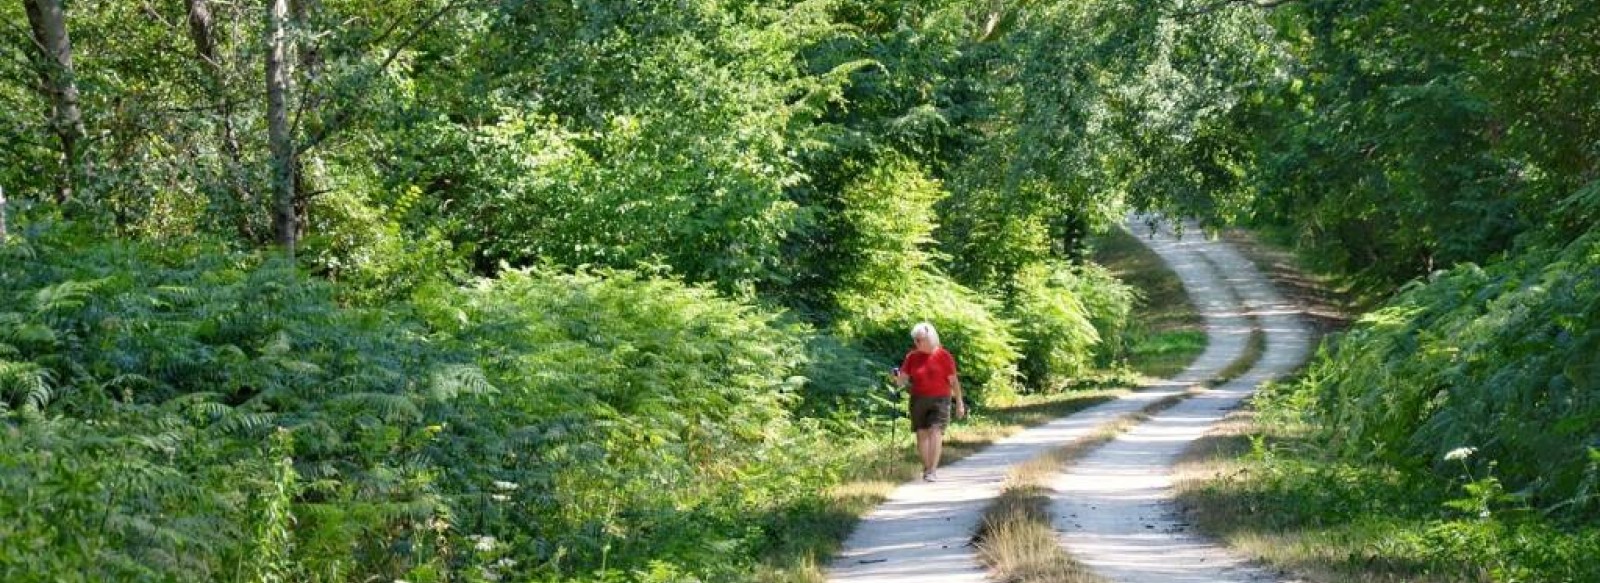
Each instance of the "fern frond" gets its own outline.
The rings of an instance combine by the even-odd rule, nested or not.
[[[322,373],[324,368],[314,363],[301,360],[289,359],[274,359],[274,363],[282,369],[293,373],[305,375],[313,375]]]
[[[39,323],[25,320],[20,313],[0,313],[0,343],[11,344],[27,344],[52,345],[58,340],[54,329]]]
[[[54,394],[51,388],[54,378],[51,371],[35,363],[0,360],[0,400],[15,401],[23,410],[41,411],[49,402]]]
[[[181,305],[192,303],[202,296],[196,288],[186,286],[170,285],[162,285],[154,288],[152,294],[146,297],[153,308],[168,309]]]
[[[262,348],[262,353],[266,355],[277,356],[282,356],[287,354],[292,351],[293,345],[291,339],[287,331],[279,331]]]
[[[255,413],[236,413],[225,417],[215,426],[218,430],[226,434],[247,433],[256,431],[273,425],[277,418],[276,414],[257,412]]]
[[[460,394],[477,395],[495,394],[499,391],[490,383],[480,367],[469,364],[457,364],[444,367],[438,370],[429,378],[428,395],[431,399],[438,401],[452,400]]]
[[[36,310],[46,312],[75,310],[81,308],[92,293],[109,281],[109,277],[100,279],[83,281],[71,280],[65,281],[55,285],[42,288],[36,291],[33,299]]]
[[[154,453],[172,455],[178,451],[184,440],[183,436],[173,431],[168,431],[152,435],[136,435],[132,437],[133,442],[140,447]]]
[[[106,389],[121,389],[124,391],[129,391],[135,388],[153,388],[159,386],[156,381],[146,376],[135,373],[123,373],[117,375],[101,385]]]
[[[416,421],[421,419],[421,411],[407,396],[394,394],[369,392],[363,392],[337,396],[330,401],[338,406],[368,411],[387,421]]]

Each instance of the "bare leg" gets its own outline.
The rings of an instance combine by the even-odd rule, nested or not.
[[[925,463],[930,469],[936,469],[939,464],[942,452],[942,437],[943,427],[936,425],[928,429],[929,449],[929,454]]]
[[[931,471],[935,466],[933,462],[931,448],[933,443],[929,437],[933,429],[917,429],[917,447],[920,458],[922,462],[924,473]]]

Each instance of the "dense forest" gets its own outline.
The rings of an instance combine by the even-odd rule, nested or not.
[[[0,345],[0,578],[9,581],[748,581],[790,568],[792,537],[826,511],[820,495],[874,438],[890,405],[879,395],[915,321],[933,320],[956,354],[976,405],[1018,394],[1060,392],[1126,361],[1136,294],[1089,259],[1093,239],[1137,209],[1256,229],[1351,284],[1371,311],[1326,344],[1301,380],[1278,387],[1268,407],[1317,429],[1328,454],[1450,497],[1426,546],[1464,555],[1516,532],[1583,557],[1600,539],[1600,98],[1600,4],[1587,1],[1199,0],[1044,2],[1029,0],[722,0],[551,2],[512,0],[20,0],[0,10]],[[1532,580],[1554,560],[1508,550],[1493,580]]]

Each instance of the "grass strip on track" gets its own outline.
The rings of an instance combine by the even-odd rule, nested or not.
[[[1108,443],[1124,432],[1146,421],[1151,416],[1205,390],[1194,388],[1147,404],[1139,411],[1128,413],[1106,423],[1092,433],[1065,445],[1054,448],[1018,466],[1010,472],[1001,494],[986,510],[974,539],[981,560],[989,567],[994,578],[1005,583],[1110,583],[1076,560],[1062,548],[1054,530],[1049,512],[1048,480],[1097,447]]]

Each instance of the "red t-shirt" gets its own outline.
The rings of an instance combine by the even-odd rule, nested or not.
[[[912,395],[928,397],[950,397],[951,393],[949,378],[957,372],[955,361],[949,352],[940,347],[930,354],[915,350],[908,353],[901,366],[901,372],[910,377]]]

